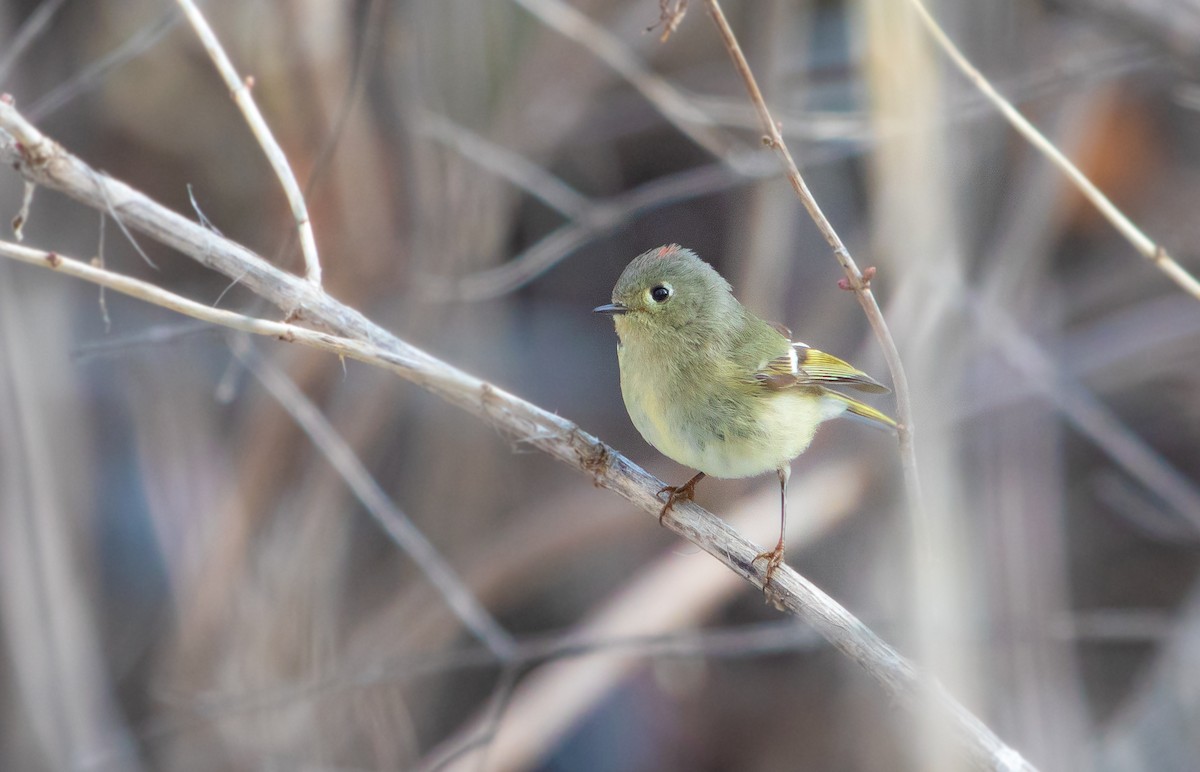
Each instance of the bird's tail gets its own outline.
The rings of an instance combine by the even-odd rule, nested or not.
[[[846,408],[844,415],[877,428],[882,429],[894,434],[897,430],[897,423],[892,418],[878,410],[843,394],[830,390],[826,390],[825,395],[844,404]]]

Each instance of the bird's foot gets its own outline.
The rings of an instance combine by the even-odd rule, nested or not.
[[[665,486],[658,491],[657,496],[662,497],[665,493],[667,497],[658,519],[661,526],[666,515],[678,501],[690,501],[694,499],[695,486],[699,479],[698,475],[681,486]]]
[[[765,559],[767,564],[763,586],[764,593],[768,590],[772,582],[774,572],[783,564],[784,556],[784,548],[781,543],[772,550],[759,553],[754,559],[754,563],[761,559]]]

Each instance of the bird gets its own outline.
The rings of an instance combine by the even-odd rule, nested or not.
[[[682,485],[662,487],[657,495],[667,497],[658,517],[660,522],[677,502],[693,499],[697,483],[704,478],[744,478],[775,471],[780,485],[780,535],[775,547],[754,557],[766,561],[765,591],[784,559],[787,516],[787,485],[792,461],[808,448],[820,423],[844,415],[895,433],[898,424],[888,415],[839,391],[845,389],[881,394],[890,390],[865,373],[834,356],[794,340],[788,327],[759,319],[736,299],[729,283],[694,251],[672,243],[645,252],[632,260],[617,279],[610,302],[592,309],[614,318],[621,391],[630,419],[643,438],[665,456],[698,472]]]

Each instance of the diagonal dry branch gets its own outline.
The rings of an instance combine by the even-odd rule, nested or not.
[[[909,0],[914,11],[931,36],[958,69],[1002,115],[1019,134],[1058,168],[1078,190],[1142,256],[1193,297],[1200,300],[1200,281],[1172,257],[1161,244],[1156,243],[1105,196],[1056,146],[995,89],[979,70],[970,63],[932,16],[921,0]]]
[[[287,313],[288,320],[303,320],[326,331],[232,313],[183,298],[159,287],[76,260],[14,244],[0,242],[0,255],[77,277],[172,309],[198,319],[292,343],[300,343],[389,369],[526,443],[589,475],[596,485],[610,489],[655,517],[661,509],[659,481],[572,422],[525,401],[441,361],[399,339],[307,281],[273,267],[256,254],[168,210],[127,185],[99,173],[42,134],[16,111],[11,99],[0,99],[0,160],[16,169],[26,180],[58,190],[98,210],[111,212],[129,226],[240,282]],[[897,702],[912,706],[933,706],[962,745],[973,768],[1029,771],[1032,767],[938,684],[922,677],[915,667],[839,604],[786,565],[773,576],[770,598],[781,608],[803,620],[872,675]],[[707,511],[689,502],[673,508],[664,523],[757,587],[762,588],[763,574],[753,561],[762,549]]]

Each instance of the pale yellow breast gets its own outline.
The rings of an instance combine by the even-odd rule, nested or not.
[[[623,346],[619,351],[623,399],[632,421],[642,436],[660,452],[679,463],[714,477],[731,478],[753,476],[782,467],[808,447],[819,424],[842,413],[846,407],[842,402],[798,390],[774,392],[750,403],[743,420],[749,423],[749,430],[722,432],[714,431],[710,421],[696,420],[695,403],[703,401],[704,385],[673,382],[661,363],[638,361],[636,353]]]

